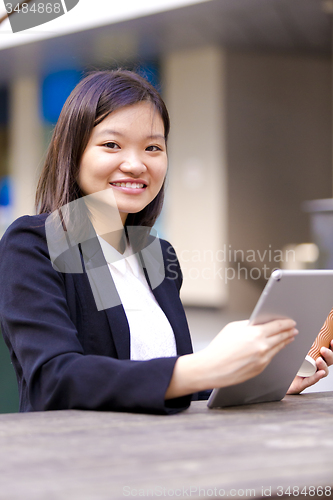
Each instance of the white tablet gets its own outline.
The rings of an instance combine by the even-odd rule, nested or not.
[[[218,389],[214,389],[208,401],[208,407],[213,408],[281,400],[285,395],[291,383],[302,365],[307,354],[333,306],[333,270],[306,270],[298,271],[276,270],[272,274],[250,318],[250,324],[262,324],[272,320],[284,318],[291,318],[296,321],[299,332],[294,341],[288,345],[277,354],[266,368],[257,376],[240,384]]]

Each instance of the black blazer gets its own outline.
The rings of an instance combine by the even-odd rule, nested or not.
[[[86,271],[76,274],[59,272],[52,266],[46,242],[45,231],[46,214],[35,216],[24,216],[15,221],[7,230],[0,243],[0,314],[2,333],[9,349],[18,380],[20,399],[20,411],[56,410],[63,409],[109,410],[160,413],[173,413],[188,408],[191,396],[165,401],[164,396],[170,381],[177,357],[152,359],[147,361],[130,361],[130,337],[127,319],[122,304],[103,310],[98,310]],[[175,336],[178,355],[192,353],[192,347],[186,318],[179,296],[182,279],[181,271],[174,250],[170,244],[161,240],[165,271],[165,278],[153,293],[172,326]]]

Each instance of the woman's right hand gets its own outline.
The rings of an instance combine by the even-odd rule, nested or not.
[[[227,386],[240,383],[257,375],[262,372],[272,359],[281,349],[294,340],[295,335],[299,332],[295,329],[296,323],[292,320],[289,319],[285,320],[276,320],[265,324],[249,326],[248,321],[233,322],[226,325],[207,347],[201,352],[202,362],[208,368],[204,371],[207,377],[212,379],[213,384],[209,388]]]
[[[180,396],[194,392],[220,387],[225,387],[243,382],[259,374],[279,351],[288,344],[293,341],[298,332],[295,328],[296,323],[290,319],[282,319],[259,325],[249,326],[248,321],[233,322],[224,327],[206,348],[194,354],[182,356],[177,360],[171,381],[166,394],[166,399]]]

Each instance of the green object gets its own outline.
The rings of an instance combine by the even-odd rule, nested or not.
[[[13,366],[11,362],[9,352],[7,347],[0,331],[0,413],[11,413],[18,412],[19,406],[19,399],[16,376]]]

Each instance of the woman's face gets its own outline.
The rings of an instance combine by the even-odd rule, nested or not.
[[[161,117],[152,104],[146,101],[121,108],[113,112],[94,128],[81,160],[78,181],[79,186],[84,195],[89,195],[107,189],[112,189],[123,224],[129,213],[137,213],[147,206],[156,196],[161,189],[167,170],[167,156],[164,135],[164,125]]]

